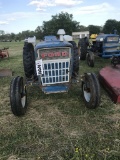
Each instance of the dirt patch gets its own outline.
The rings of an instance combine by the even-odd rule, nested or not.
[[[8,76],[12,76],[12,70],[10,69],[0,69],[0,78]]]

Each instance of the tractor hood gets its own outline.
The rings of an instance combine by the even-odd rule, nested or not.
[[[111,43],[115,42],[119,42],[119,35],[113,34],[101,34],[96,37],[96,41],[101,41],[102,43],[102,41]]]
[[[64,41],[58,41],[60,40],[56,41],[45,41],[38,43],[35,47],[35,51],[37,51],[37,49],[44,48],[48,48],[61,47],[72,47],[72,44],[68,42]]]

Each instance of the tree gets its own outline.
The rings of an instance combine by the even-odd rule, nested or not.
[[[61,12],[60,14],[56,14],[55,16],[52,16],[52,19],[48,21],[44,21],[43,24],[43,31],[44,35],[51,35],[54,34],[55,36],[59,28],[60,29],[64,29],[66,33],[66,34],[70,34],[71,35],[73,31],[79,31],[80,29],[80,27],[79,22],[73,20],[73,15],[71,14]]]
[[[4,38],[5,40],[5,32],[2,30],[0,30],[0,40],[1,42]]]
[[[26,30],[27,31],[22,31],[22,33],[21,33],[23,38],[27,38],[28,37],[36,35],[35,34],[35,32],[34,31]]]
[[[10,39],[13,40],[15,39],[15,34],[13,33],[10,34]]]
[[[88,29],[89,28],[83,25],[80,25],[80,31],[87,31]]]
[[[107,34],[113,33],[113,29],[115,29],[119,32],[117,33],[120,33],[120,21],[116,21],[115,19],[108,19],[105,23],[103,27],[103,32]]]
[[[43,27],[42,26],[38,26],[35,30],[35,35],[37,39],[42,39],[43,37]]]
[[[88,29],[90,33],[91,34],[99,34],[101,30],[101,26],[91,25],[90,26],[89,24]]]
[[[2,30],[0,30],[0,35],[4,35],[6,33]]]

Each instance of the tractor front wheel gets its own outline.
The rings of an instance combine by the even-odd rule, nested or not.
[[[12,113],[17,116],[21,116],[25,114],[27,109],[27,95],[26,88],[23,83],[23,77],[18,77],[20,76],[13,78],[11,82],[10,89],[10,101]]]
[[[85,73],[84,78],[84,80],[82,82],[82,92],[85,103],[87,108],[92,109],[93,109],[98,107],[100,103],[100,87],[99,82],[95,74],[93,73]]]
[[[87,51],[88,43],[87,43],[85,38],[83,38],[79,40],[78,45],[78,50],[80,54],[80,60],[85,60],[86,58]]]

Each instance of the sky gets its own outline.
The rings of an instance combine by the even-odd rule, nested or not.
[[[7,33],[18,33],[23,31],[28,30],[34,31],[37,27],[38,26],[42,26],[44,20],[45,21],[49,21],[52,17],[50,16],[58,14],[62,12],[66,12],[70,14],[73,14],[73,20],[75,20],[80,23],[80,25],[88,26],[89,25],[96,25],[103,26],[108,19],[115,19],[120,22],[120,0],[114,0],[116,1],[110,0],[0,0],[0,30],[4,30],[6,34]]]

